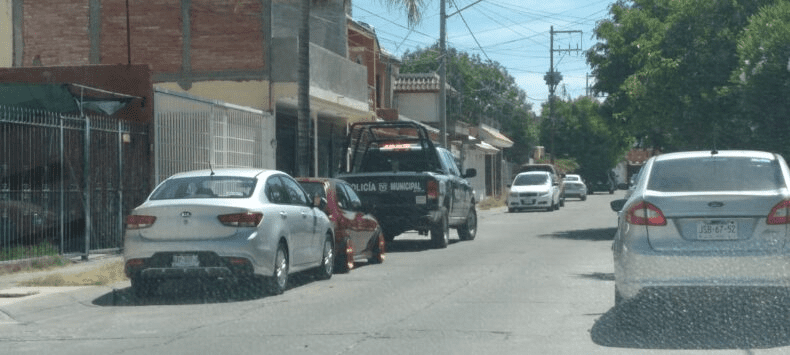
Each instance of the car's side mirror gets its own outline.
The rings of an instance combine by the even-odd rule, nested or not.
[[[618,200],[611,201],[610,204],[611,209],[616,212],[620,212],[623,208],[624,207],[626,202],[627,202],[627,199],[616,199]]]
[[[464,176],[462,177],[467,178],[472,178],[476,176],[476,169],[472,168],[468,168],[465,172]]]

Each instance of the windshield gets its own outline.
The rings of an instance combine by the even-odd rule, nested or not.
[[[526,174],[522,175],[518,175],[514,181],[513,186],[519,186],[540,185],[545,185],[548,181],[548,176],[544,174]]]
[[[204,198],[249,198],[254,190],[256,183],[256,179],[230,176],[210,176],[206,177],[196,177],[169,179],[162,183],[152,194],[150,198],[152,200],[185,199]]]
[[[324,187],[324,183],[320,182],[303,182],[299,181],[300,184],[308,194],[310,196],[319,196],[326,199],[326,193]]]

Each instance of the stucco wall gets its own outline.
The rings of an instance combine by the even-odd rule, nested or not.
[[[0,0],[0,67],[11,67],[13,62],[13,38],[12,15],[12,7],[11,0]]]
[[[397,93],[397,107],[399,114],[410,118],[416,120],[427,123],[439,123],[439,114],[438,93]]]
[[[344,57],[347,55],[347,34],[345,0],[330,0],[311,3],[310,42],[325,48]],[[298,37],[300,13],[299,1],[289,0],[272,0],[272,37]]]
[[[269,83],[266,81],[207,81],[203,82],[197,82],[188,90],[183,90],[178,84],[173,82],[165,83],[157,83],[155,86],[177,92],[184,92],[194,96],[231,103],[238,105],[257,109],[267,111],[269,110]]]

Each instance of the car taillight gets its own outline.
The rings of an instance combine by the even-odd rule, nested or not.
[[[439,189],[438,182],[435,180],[429,180],[427,183],[426,194],[428,199],[438,199],[439,193]]]
[[[771,225],[786,224],[790,224],[790,201],[786,200],[779,203],[773,207],[767,218],[767,224]]]
[[[129,215],[126,219],[126,223],[127,229],[140,229],[147,228],[153,225],[157,218],[153,216],[137,215]]]
[[[219,221],[224,225],[228,226],[237,227],[257,227],[263,217],[263,213],[239,213],[237,214],[232,214],[222,215],[218,216]]]
[[[667,224],[666,218],[665,217],[659,208],[654,205],[644,201],[642,201],[634,205],[628,209],[625,217],[627,222],[634,225],[663,226]]]

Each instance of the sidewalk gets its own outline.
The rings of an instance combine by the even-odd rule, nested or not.
[[[6,290],[19,287],[18,283],[22,282],[45,277],[52,275],[74,275],[101,267],[111,263],[123,260],[123,256],[119,254],[97,254],[89,255],[88,261],[83,261],[81,257],[72,258],[73,264],[57,267],[47,270],[41,270],[15,273],[0,275],[0,296]]]

